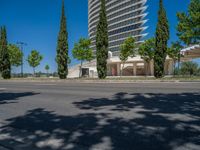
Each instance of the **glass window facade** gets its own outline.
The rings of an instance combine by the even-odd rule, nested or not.
[[[108,25],[109,41],[109,51],[116,52],[114,51],[119,51],[120,46],[126,38],[131,37],[129,36],[135,37],[137,43],[140,43],[146,34],[142,34],[146,28],[144,24],[146,23],[145,16],[147,15],[145,12],[146,8],[146,0],[106,0],[106,8]],[[96,39],[96,29],[99,18],[100,2],[100,0],[88,0],[88,17],[89,15],[88,22],[88,26],[89,36],[92,42],[92,44],[91,49],[92,47],[95,52],[96,50],[96,45],[95,47]]]

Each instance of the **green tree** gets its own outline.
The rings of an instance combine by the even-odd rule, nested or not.
[[[3,36],[3,30],[1,26],[0,27],[0,72],[2,75],[3,67],[3,44],[2,46],[3,42],[2,44]]]
[[[48,77],[49,75],[49,69],[50,69],[49,65],[46,65],[45,68],[47,75]]]
[[[197,71],[197,76],[200,76],[200,66]]]
[[[139,51],[138,49],[139,54],[141,57],[147,64],[146,72],[149,72],[150,64],[150,62],[154,59],[155,47],[155,38],[151,38],[147,40],[139,46]],[[146,75],[148,75],[147,73]]]
[[[74,48],[72,51],[73,57],[82,62],[81,63],[81,64],[79,76],[80,78],[82,75],[82,67],[83,61],[90,61],[94,58],[93,56],[93,52],[91,48],[90,49],[91,41],[88,39],[81,38],[78,43],[75,43]]]
[[[33,74],[35,77],[35,68],[40,65],[41,60],[42,62],[43,56],[41,55],[40,54],[38,51],[34,50],[33,49],[29,55],[28,54],[28,59],[27,60],[29,64],[33,69]]]
[[[200,0],[191,0],[190,4],[188,8],[188,12],[187,13],[181,12],[177,13],[178,22],[179,22],[177,27],[178,33],[178,35],[181,41],[188,45],[191,44],[195,44],[200,42]]]
[[[190,75],[190,76],[194,75],[198,73],[198,68],[199,70],[198,65],[198,64],[194,62],[183,62],[181,66],[181,73],[184,75]]]
[[[69,58],[68,55],[68,35],[66,23],[65,9],[64,4],[64,0],[63,0],[62,9],[62,13],[60,26],[60,30],[57,43],[57,54],[56,59],[58,66],[58,74],[60,79],[66,79],[66,77],[68,74],[68,61],[69,63],[68,58]]]
[[[7,40],[7,36],[6,27],[1,27],[0,34],[0,71],[2,75],[3,78],[6,79],[10,79],[11,77],[11,65],[9,56],[9,52],[7,46],[8,48],[7,44],[8,46],[7,42],[8,44]]]
[[[128,57],[134,57],[135,55],[135,39],[133,37],[129,37],[129,39],[128,37],[120,47],[120,55],[119,57],[123,64],[121,73],[120,75],[122,76],[124,68],[124,66],[126,62],[128,59]]]
[[[97,63],[97,67],[98,77],[101,79],[105,79],[107,75],[107,68],[108,50],[108,26],[106,13],[105,0],[101,0],[101,5],[99,17],[99,21],[97,26],[96,41],[96,51]]]
[[[155,47],[154,67],[154,76],[157,78],[162,78],[164,75],[164,67],[167,54],[167,45],[169,38],[169,27],[167,18],[165,9],[163,5],[163,0],[160,0],[159,4],[158,21],[156,30]]]
[[[22,63],[23,54],[19,47],[13,44],[9,44],[8,47],[9,54],[10,60],[11,65],[17,67],[23,64]]]
[[[174,67],[173,65],[174,74],[175,76],[175,71],[177,60],[178,62],[178,69],[179,71],[179,66],[180,62],[181,54],[180,52],[183,47],[179,41],[175,42],[176,43],[173,42],[170,48],[169,47],[167,52],[168,56],[173,60]]]

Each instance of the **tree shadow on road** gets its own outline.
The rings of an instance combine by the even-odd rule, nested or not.
[[[15,103],[17,102],[15,101],[20,99],[18,98],[30,96],[36,95],[39,93],[29,92],[23,92],[19,93],[18,91],[18,93],[14,92],[4,92],[0,91],[0,105],[2,104],[6,104]]]
[[[42,108],[34,109],[29,111],[23,116],[21,116],[7,120],[8,124],[0,128],[1,132],[0,137],[0,143],[8,143],[8,145],[12,145],[14,143],[15,147],[20,147],[20,143],[16,144],[12,141],[14,140],[23,141],[21,144],[21,149],[29,149],[30,147],[34,147],[39,150],[93,150],[97,149],[104,150],[198,150],[200,147],[200,93],[166,94],[154,94],[150,93],[146,94],[139,94],[117,93],[111,98],[89,99],[78,102],[74,102],[75,106],[82,111],[74,115],[61,116],[52,111],[48,111]]]

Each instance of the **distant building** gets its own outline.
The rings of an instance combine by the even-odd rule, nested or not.
[[[148,27],[144,26],[147,21],[144,17],[148,14],[145,11],[147,7],[145,4],[146,4],[147,0],[106,0],[106,8],[108,25],[109,41],[109,51],[110,51],[114,54],[116,53],[114,52],[119,52],[119,48],[122,43],[123,43],[125,39],[131,36],[135,38],[137,43],[143,42],[141,41],[144,39],[142,38],[148,34],[142,32]],[[92,47],[95,52],[96,48],[96,30],[99,18],[100,4],[100,0],[88,0],[88,24],[89,36],[92,42],[92,44],[91,49]]]
[[[106,7],[108,23],[109,43],[109,57],[107,61],[107,76],[119,76],[123,68],[123,76],[143,76],[145,75],[150,76],[154,76],[154,63],[152,59],[148,64],[138,55],[134,57],[129,57],[124,66],[119,58],[119,54],[120,46],[124,41],[127,38],[131,36],[135,38],[137,43],[143,42],[143,38],[148,34],[144,33],[147,28],[145,25],[146,21],[144,17],[148,15],[145,11],[147,7],[146,4],[147,0],[106,0]],[[99,17],[100,4],[100,0],[88,0],[88,15],[89,15],[88,19],[89,25],[88,23],[89,36],[92,42],[91,48],[96,52],[96,28],[98,23]],[[200,58],[200,45],[199,44],[190,46],[180,51],[183,56],[180,61],[182,62],[186,61],[190,61],[195,58]],[[83,68],[84,76],[89,77],[97,77],[96,60],[92,60],[94,61],[84,63]],[[173,75],[173,60],[167,56],[165,63],[164,70],[165,75]],[[70,72],[69,77],[78,77],[79,73],[80,65],[72,67],[69,72]]]
[[[123,76],[145,76],[143,75],[153,76],[154,74],[154,70],[153,61],[151,61],[149,65],[145,63],[143,59],[139,56],[136,56],[136,57],[128,59],[123,71]],[[181,50],[181,53],[183,56],[180,61],[183,62],[192,61],[193,59],[200,58],[200,45],[198,44],[190,46],[189,46]],[[122,63],[119,58],[118,56],[110,56],[108,60],[107,59],[108,65],[108,76],[120,76],[120,73],[122,69]],[[83,67],[84,69],[88,69],[87,74],[88,72],[87,76],[92,77],[97,77],[96,62],[94,59],[92,62],[90,62],[84,63]],[[165,66],[165,75],[173,75],[173,61],[171,58],[167,57],[166,59]],[[71,68],[70,69],[70,73],[69,77],[78,77],[80,65],[78,65]],[[149,66],[147,70],[147,65]]]

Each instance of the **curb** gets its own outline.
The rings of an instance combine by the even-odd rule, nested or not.
[[[183,82],[188,83],[196,83],[194,82],[200,83],[200,80],[80,80],[76,79],[68,80],[70,79],[66,80],[38,80],[40,79],[36,80],[32,80],[21,79],[17,80],[0,80],[0,82],[8,83],[11,82],[20,82],[24,83],[25,82],[32,83],[36,83],[40,82],[45,83],[185,83]]]

